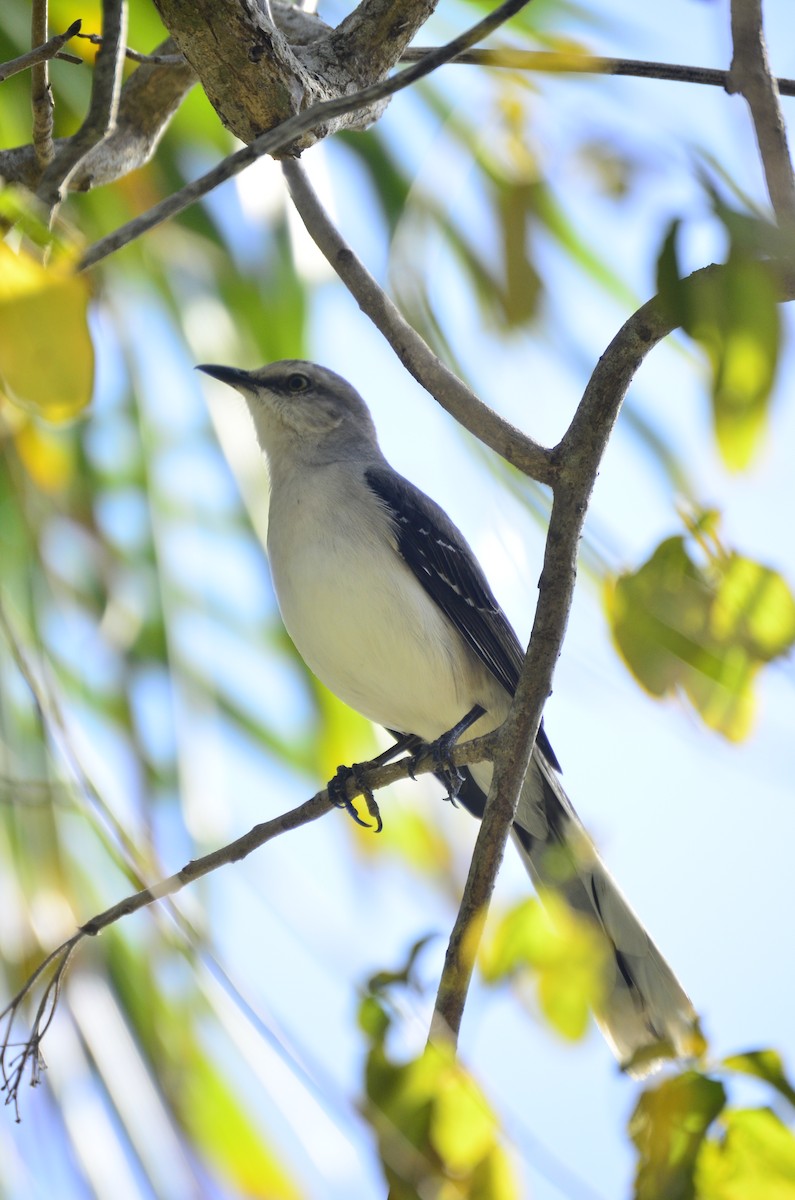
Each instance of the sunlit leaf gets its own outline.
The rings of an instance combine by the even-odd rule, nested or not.
[[[646,1090],[642,1095],[629,1121],[629,1134],[639,1152],[634,1195],[636,1200],[695,1200],[694,1170],[709,1126],[721,1111],[725,1102],[725,1091],[720,1083],[690,1071]]]
[[[378,1135],[382,1163],[393,1200],[416,1200],[416,1196],[427,1194],[447,1200],[511,1200],[519,1194],[499,1138],[499,1124],[479,1086],[458,1060],[450,1044],[430,1044],[419,1058],[398,1066],[391,1062],[379,1044],[369,1053],[366,1071],[368,1104],[367,1114]]]
[[[727,1110],[721,1117],[722,1135],[719,1140],[710,1140],[704,1144],[699,1156],[696,1173],[697,1195],[705,1200],[792,1200],[795,1195],[795,1135],[769,1108],[739,1110]]]
[[[23,251],[15,253],[7,243],[0,243],[0,385],[10,400],[53,421],[70,419],[90,403],[93,381],[94,363],[93,348],[87,324],[87,312],[90,293],[87,278],[73,274],[64,262],[47,268]]]
[[[45,492],[56,493],[65,487],[72,477],[75,464],[72,448],[65,439],[27,420],[21,427],[15,437],[15,443],[20,459],[36,485]]]
[[[666,539],[643,566],[606,583],[605,603],[612,634],[621,655],[639,682],[653,695],[661,696],[683,690],[708,726],[737,741],[748,734],[754,714],[753,680],[760,667],[787,652],[795,642],[795,601],[787,584],[778,573],[736,553],[701,545],[708,555],[706,565],[698,565],[691,557],[683,537]]]
[[[778,363],[781,335],[777,290],[770,266],[734,241],[722,269],[701,277],[696,288],[683,285],[677,256],[678,221],[673,221],[666,233],[658,259],[657,280],[660,297],[682,329],[700,345],[710,363],[713,418],[718,446],[727,466],[734,471],[747,467],[757,449],[765,426]]]
[[[559,1033],[570,1039],[582,1038],[587,1029],[592,1008],[598,1010],[605,994],[607,964],[604,943],[593,924],[584,916],[574,912],[552,893],[544,896],[544,905],[533,899],[528,899],[510,910],[483,944],[480,957],[481,970],[487,982],[496,983],[529,968],[536,983],[539,1003],[545,1016]]]
[[[795,1107],[795,1089],[787,1077],[781,1057],[776,1050],[766,1049],[731,1056],[724,1059],[722,1065],[729,1070],[753,1076],[768,1083],[773,1087]]]

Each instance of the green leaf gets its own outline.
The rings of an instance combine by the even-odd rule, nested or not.
[[[87,313],[90,291],[87,277],[74,275],[64,261],[47,268],[23,250],[16,254],[7,243],[0,242],[0,386],[12,403],[54,422],[72,418],[91,401],[94,361],[93,348],[87,324]]]
[[[641,685],[657,697],[683,690],[707,725],[732,740],[739,740],[748,734],[754,714],[753,680],[761,666],[788,652],[795,642],[795,599],[783,578],[773,570],[735,553],[708,546],[709,533],[698,536],[708,561],[702,566],[692,560],[683,537],[672,537],[663,542],[643,566],[606,583],[605,604],[612,635],[623,658]]]
[[[792,1200],[795,1196],[795,1135],[770,1109],[727,1110],[720,1119],[725,1131],[721,1140],[705,1142],[699,1157],[696,1174],[698,1196],[708,1200]]]
[[[795,1107],[795,1090],[786,1075],[781,1057],[776,1050],[766,1049],[767,1050],[752,1051],[724,1058],[722,1065],[729,1070],[753,1076],[770,1084]]]
[[[367,1114],[378,1136],[379,1149],[392,1200],[416,1200],[417,1195],[431,1195],[441,1200],[513,1200],[520,1195],[499,1139],[499,1123],[476,1081],[456,1059],[454,1048],[446,1043],[430,1044],[420,1057],[398,1066],[390,1061],[379,1044],[369,1053],[366,1070]]]
[[[635,1200],[695,1200],[694,1174],[698,1158],[709,1126],[722,1110],[725,1102],[725,1092],[722,1084],[690,1070],[644,1092],[631,1116],[628,1129],[631,1138],[639,1152],[634,1194]]]
[[[605,996],[607,963],[604,943],[592,922],[586,916],[574,912],[554,894],[546,894],[543,905],[531,898],[510,910],[500,921],[493,933],[483,941],[480,958],[481,970],[485,981],[494,984],[529,968],[536,983],[539,1004],[545,1016],[556,1030],[566,1038],[576,1040],[586,1033],[592,1008],[598,1010]]]
[[[714,426],[718,447],[728,468],[739,471],[750,464],[764,430],[779,359],[781,335],[777,290],[772,270],[737,233],[737,226],[729,229],[733,239],[727,260],[721,270],[700,277],[696,287],[683,284],[676,248],[680,222],[675,220],[668,227],[657,262],[657,285],[661,300],[677,323],[704,350],[711,369],[711,394]]]

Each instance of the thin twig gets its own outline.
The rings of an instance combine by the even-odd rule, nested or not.
[[[795,224],[795,181],[776,81],[771,72],[763,30],[761,0],[731,0],[731,19],[733,55],[726,89],[730,92],[742,94],[750,109],[771,204],[780,223]]]
[[[87,937],[95,936],[119,920],[157,901],[172,896],[194,881],[225,865],[240,861],[270,840],[326,815],[334,806],[326,788],[298,807],[269,821],[260,824],[229,844],[188,863],[180,871],[123,899],[84,923],[70,938],[49,954],[0,1013],[0,1021],[5,1021],[5,1029],[0,1041],[0,1091],[6,1091],[6,1102],[18,1105],[18,1093],[27,1065],[31,1064],[34,1083],[39,1069],[41,1042],[52,1021],[66,970],[77,947]],[[362,764],[356,774],[348,780],[346,792],[350,800],[395,782],[438,770],[438,758],[431,747],[416,755],[408,754],[394,762],[383,765]],[[55,966],[37,1006],[30,1033],[18,1055],[9,1059],[9,1051],[17,1045],[12,1041],[15,1024],[22,1007],[43,975]],[[453,747],[449,758],[458,767],[490,759],[497,743],[497,733],[493,733]]]
[[[464,64],[518,70],[528,70],[553,74],[600,74],[681,82],[726,88],[729,80],[729,72],[725,70],[645,60],[636,60],[576,53],[567,53],[547,51],[529,51],[506,47],[497,49],[471,49],[458,55],[450,64]],[[402,61],[415,62],[430,51],[431,47],[411,47],[402,54]],[[795,79],[780,78],[776,81],[780,95],[795,96]]]
[[[300,135],[328,120],[395,94],[425,76],[475,42],[486,36],[523,8],[531,0],[505,0],[490,15],[450,42],[427,55],[420,61],[382,82],[368,86],[350,95],[316,104],[261,135],[244,148],[229,156],[213,169],[90,247],[79,264],[79,270],[88,268],[164,221],[178,214],[223,182],[237,174],[265,154],[277,155],[286,151]]]
[[[185,63],[185,57],[180,53],[163,55],[155,53],[147,54],[137,51],[127,45],[125,49],[125,56],[128,60],[143,64],[166,66],[177,66]],[[102,46],[104,41],[103,35],[94,33],[88,34],[81,32],[78,36],[94,45]]]
[[[114,128],[117,116],[126,41],[127,11],[126,0],[103,0],[103,41],[96,58],[89,109],[81,128],[65,145],[43,175],[38,194],[50,211],[52,219],[69,188],[70,179],[79,171],[81,162]]]
[[[294,159],[283,159],[282,167],[293,202],[310,235],[364,312],[386,338],[405,367],[434,397],[441,406],[478,438],[507,460],[538,481],[550,483],[551,475],[548,452],[483,403],[434,353],[417,331],[411,326],[344,240],[328,216],[314,191],[300,162]]]
[[[0,84],[16,74],[34,67],[38,64],[46,62],[54,58],[61,58],[79,65],[83,60],[74,55],[61,53],[62,47],[70,40],[77,35],[82,21],[78,19],[63,33],[54,36],[42,44],[36,46],[31,50],[16,58],[0,65]]]
[[[44,169],[53,159],[55,153],[53,139],[54,117],[54,103],[49,81],[49,66],[47,58],[42,58],[31,67],[31,79],[32,139],[37,161],[40,169]],[[34,0],[31,19],[31,41],[34,46],[46,44],[48,36],[48,0]]]

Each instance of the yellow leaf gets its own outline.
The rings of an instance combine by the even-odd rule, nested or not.
[[[574,912],[555,894],[544,895],[544,905],[533,899],[518,904],[501,920],[492,936],[484,944],[480,960],[482,973],[487,982],[497,982],[524,969],[531,969],[537,985],[538,1000],[544,1015],[559,1033],[574,1041],[586,1033],[592,1008],[598,1012],[605,995],[607,959],[605,946],[593,923],[585,916]]]
[[[727,1110],[721,1118],[726,1132],[720,1141],[710,1141],[704,1145],[699,1156],[696,1178],[698,1196],[708,1200],[795,1200],[795,1135],[770,1109]]]
[[[12,402],[51,421],[62,421],[72,418],[90,402],[93,382],[94,362],[93,348],[87,324],[87,313],[90,291],[87,278],[73,274],[64,262],[46,267],[24,251],[14,252],[7,243],[0,243],[0,386]]]
[[[72,477],[74,466],[74,458],[71,448],[65,440],[44,429],[37,427],[32,421],[26,421],[15,435],[15,443],[20,459],[34,483],[44,492],[55,493],[63,489]]]

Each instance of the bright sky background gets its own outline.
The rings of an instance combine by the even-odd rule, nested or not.
[[[582,580],[545,721],[571,797],[626,894],[675,968],[701,1014],[715,1055],[774,1045],[795,1070],[791,896],[795,730],[792,663],[771,669],[760,679],[757,731],[742,747],[727,746],[678,703],[656,704],[639,690],[613,652],[595,588]],[[239,1078],[314,1198],[361,1200],[384,1193],[354,1106],[364,1048],[353,1023],[355,989],[373,970],[401,965],[412,942],[433,929],[441,935],[421,960],[429,995],[407,1011],[407,1049],[419,1050],[424,1040],[451,912],[438,893],[396,864],[354,859],[343,815],[301,829],[200,885],[224,966],[301,1060],[314,1084],[290,1069],[230,1002],[226,1031],[241,1042],[250,1073]],[[533,137],[558,193],[583,233],[642,300],[653,291],[652,269],[665,221],[694,208],[693,163],[705,147],[761,202],[763,196],[745,105],[715,89],[625,78],[581,87],[566,79],[542,85]],[[461,1052],[501,1113],[531,1194],[538,1199],[627,1195],[633,1159],[624,1130],[638,1087],[619,1073],[596,1030],[582,1045],[566,1046],[505,995],[475,985],[465,1017]],[[328,284],[313,309],[312,356],[349,378],[369,401],[389,460],[444,506],[468,537],[522,639],[529,634],[543,547],[542,530],[497,486],[450,421],[411,379],[336,282]],[[553,289],[544,326],[506,348],[487,335],[440,251],[437,286],[482,397],[545,443],[561,436],[591,368],[627,313],[568,265],[552,245],[538,247]],[[701,501],[724,511],[724,542],[795,578],[792,351],[783,365],[773,436],[747,476],[729,478],[712,446],[705,396],[681,351],[667,345],[651,355],[632,390],[633,404],[677,445]],[[224,315],[194,305],[195,360],[165,334],[161,320],[129,296],[125,314],[129,339],[148,339],[150,368],[137,382],[150,414],[176,434],[172,456],[152,465],[172,492],[222,508],[231,494],[232,478],[178,448],[194,423],[201,389],[241,471],[254,458],[241,403],[190,373],[193,361],[224,361]],[[194,836],[209,847],[301,801],[323,781],[297,776],[221,732],[212,713],[183,712],[183,751],[189,748],[187,806]],[[614,567],[635,566],[667,535],[682,531],[668,483],[619,425],[595,494],[589,527]],[[631,0],[601,0],[610,25],[584,35],[595,52],[723,67],[729,60],[727,4],[687,0],[639,9]],[[241,611],[255,621],[275,609],[264,561],[215,540],[192,546],[163,530],[161,548],[170,571],[195,575],[207,590],[235,590]],[[301,692],[260,643],[245,662],[230,662],[228,646],[206,643],[199,620],[183,632],[185,653],[219,664],[285,729],[308,718]],[[343,177],[347,160],[321,146],[304,159],[352,243],[378,275],[387,263],[368,201]],[[594,136],[617,141],[642,164],[642,185],[626,208],[598,197],[572,156],[583,129],[583,104]],[[396,97],[383,121],[427,186],[444,179],[453,205],[465,201],[467,183],[441,130],[413,126],[411,145],[401,127],[411,96]],[[55,1022],[50,1037],[48,1085],[71,1102],[72,1121],[104,1121],[83,1093],[66,1023]],[[238,231],[241,257],[256,241],[257,203],[272,165],[249,170],[214,203]],[[465,865],[476,825],[442,801],[435,788],[417,785],[380,796],[384,819],[395,804],[430,804]],[[32,1103],[9,1171],[29,1180],[31,1197],[65,1195],[64,1184],[26,1154],[45,1115]],[[792,0],[766,0],[765,15],[774,70],[795,77]],[[110,404],[117,379],[112,331],[102,324],[97,405]],[[687,227],[689,267],[721,254],[711,223]],[[498,905],[526,894],[527,878],[511,856],[498,883]],[[162,1197],[182,1196],[177,1157],[165,1143]],[[193,849],[163,830],[164,859],[176,868]],[[462,76],[461,105],[476,104],[479,86],[475,69],[450,67]],[[108,513],[109,524],[135,537],[136,512]],[[116,1197],[143,1195],[133,1175],[115,1178]],[[563,312],[579,339],[563,354],[558,330]],[[422,42],[438,41],[452,32],[441,15]],[[159,736],[155,687],[147,700],[153,740]],[[750,1085],[734,1092],[740,1103],[760,1098]],[[119,779],[111,761],[103,787]],[[323,270],[307,249],[307,270]]]

